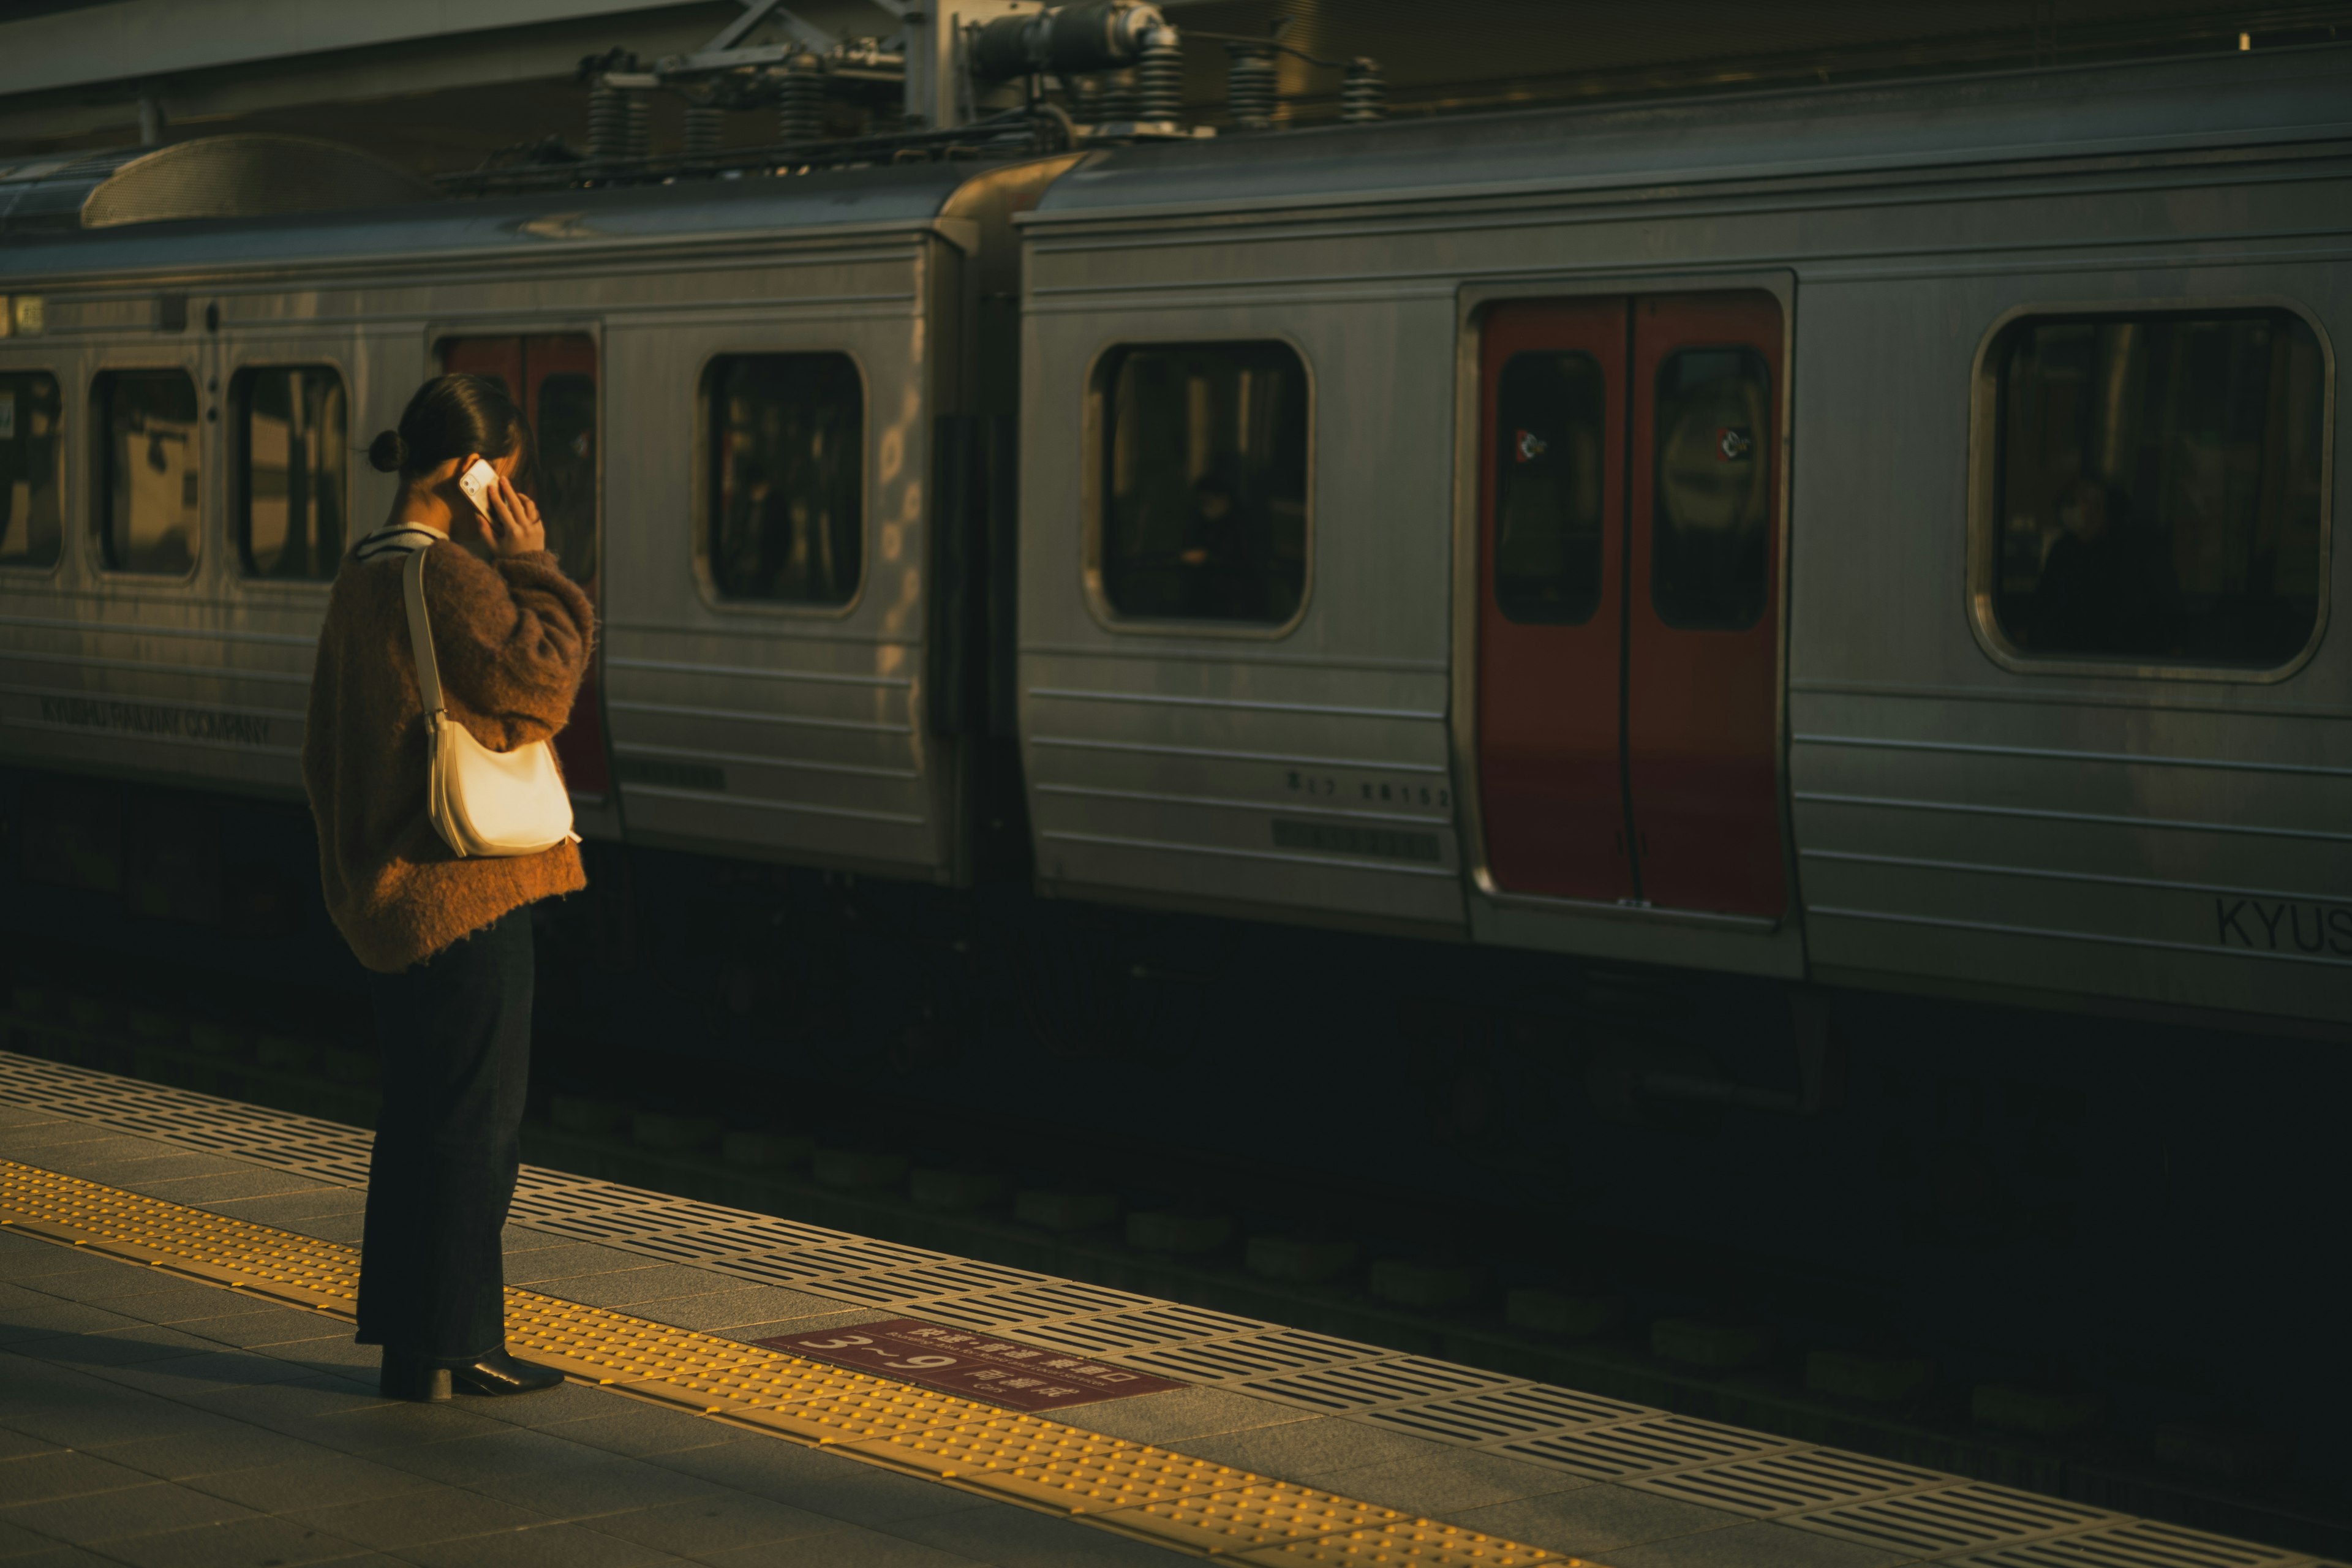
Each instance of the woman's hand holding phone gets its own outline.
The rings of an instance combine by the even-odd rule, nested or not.
[[[460,539],[477,535],[493,558],[509,557],[545,550],[545,527],[533,500],[520,492],[488,461],[471,455],[459,468],[458,488],[474,510],[457,515],[453,531]]]
[[[488,514],[484,529],[495,555],[508,557],[540,552],[547,548],[544,524],[533,500],[515,489],[509,479],[501,475],[487,494]]]

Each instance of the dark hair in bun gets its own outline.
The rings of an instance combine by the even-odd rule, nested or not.
[[[411,399],[396,428],[376,435],[367,452],[374,468],[413,479],[472,453],[489,458],[503,458],[524,447],[529,433],[521,414],[499,381],[469,373],[451,373],[428,380]]]

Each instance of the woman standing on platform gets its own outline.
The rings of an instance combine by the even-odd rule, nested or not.
[[[530,902],[586,885],[574,842],[520,857],[459,858],[427,817],[427,731],[404,594],[404,565],[411,552],[425,551],[425,596],[446,710],[480,743],[501,753],[552,738],[568,719],[593,643],[593,606],[548,551],[538,509],[510,483],[530,437],[520,412],[494,380],[450,374],[427,382],[369,451],[374,468],[398,473],[402,486],[385,523],[353,545],[331,590],[311,688],[303,761],[329,912],[370,976],[383,1068],[383,1103],[373,1147],[359,1290],[358,1341],[383,1347],[382,1392],[412,1400],[531,1392],[561,1382],[560,1373],[509,1356],[504,1347],[502,1232],[517,1174],[534,995]],[[478,507],[457,482],[479,457],[498,474]]]

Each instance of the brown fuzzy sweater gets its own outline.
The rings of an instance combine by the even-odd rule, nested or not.
[[[552,737],[568,719],[593,645],[593,607],[547,552],[485,562],[457,544],[414,527],[381,530],[354,546],[334,583],[319,645],[303,755],[306,791],[317,824],[324,898],[336,924],[364,967],[385,973],[407,969],[520,905],[586,886],[577,846],[568,842],[533,856],[460,859],[438,837],[426,816],[426,734],[403,593],[404,545],[430,542],[424,582],[444,695],[452,716],[486,746],[503,752]]]

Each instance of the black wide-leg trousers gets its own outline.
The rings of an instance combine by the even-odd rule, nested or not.
[[[519,1132],[525,1108],[534,980],[532,933],[528,906],[515,910],[404,973],[371,975],[384,1088],[368,1187],[358,1301],[358,1340],[447,1366],[467,1365],[504,1345],[502,1234],[520,1165]]]

